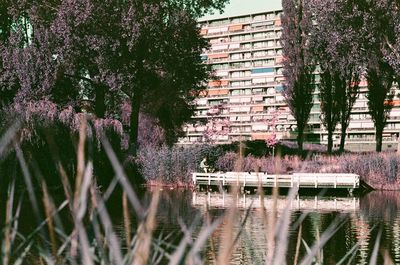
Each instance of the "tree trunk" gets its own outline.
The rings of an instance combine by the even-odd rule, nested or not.
[[[377,127],[376,125],[376,152],[381,152],[382,150],[383,131],[383,127],[385,126],[378,125]]]
[[[347,126],[342,123],[341,126],[341,132],[340,143],[339,152],[342,153],[343,153],[345,149],[344,150],[345,144],[346,134]]]
[[[106,90],[104,85],[102,84],[96,84],[95,91],[95,113],[98,119],[99,118],[104,118],[105,116],[105,90]]]
[[[304,129],[299,129],[298,131],[297,140],[298,148],[301,153],[303,150],[304,133]]]
[[[330,128],[328,128],[328,143],[327,150],[329,154],[331,154],[333,150],[333,130]]]
[[[130,144],[129,153],[134,156],[138,155],[137,154],[138,144],[138,139],[139,119],[139,115],[142,97],[139,93],[135,93],[132,99],[131,107],[132,109],[130,120],[129,143]]]

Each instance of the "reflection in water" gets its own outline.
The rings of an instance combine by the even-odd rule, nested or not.
[[[397,191],[375,191],[366,195],[360,200],[360,204],[362,213],[366,218],[379,220],[385,222],[391,222],[395,221],[398,217],[400,206],[400,193]]]
[[[263,206],[264,204],[267,210],[271,209],[273,204],[277,203],[277,209],[281,211],[289,204],[290,210],[305,211],[332,212],[332,211],[345,212],[360,211],[360,202],[359,198],[353,197],[342,198],[330,197],[320,197],[316,196],[312,197],[297,196],[292,202],[288,200],[287,196],[280,196],[274,200],[270,195],[264,198]],[[236,206],[240,208],[258,208],[262,207],[261,196],[255,195],[249,195],[245,194],[237,195],[236,198],[232,198],[232,195],[224,193],[223,194],[217,193],[201,193],[193,192],[193,196],[192,201],[194,206],[208,206],[214,208],[223,208],[230,207],[235,200],[236,202]]]
[[[297,197],[290,203],[285,196],[279,196],[276,201],[278,219],[288,202],[291,210],[291,223],[287,245],[287,254],[286,259],[288,264],[293,264],[295,259],[297,238],[301,228],[301,244],[299,249],[300,261],[307,253],[307,248],[311,248],[321,237],[323,233],[338,216],[346,215],[346,221],[317,255],[319,261],[323,264],[335,264],[348,254],[345,264],[369,264],[372,250],[374,246],[379,229],[382,229],[381,249],[380,253],[387,251],[390,257],[396,264],[400,264],[400,199],[395,192],[373,192],[361,198],[353,197]],[[203,214],[211,216],[215,218],[223,215],[235,200],[240,213],[234,231],[235,236],[241,228],[242,230],[232,256],[231,264],[264,264],[267,253],[267,229],[261,206],[261,198],[257,195],[239,195],[235,198],[228,194],[208,193],[199,193],[193,192],[191,196],[192,206]],[[225,231],[223,223],[213,234],[207,246],[204,254],[209,264],[213,264],[219,250],[222,235]],[[271,213],[273,202],[271,197],[265,196],[264,201],[267,215]],[[250,209],[248,218],[242,228],[241,223],[245,217],[246,209]],[[293,224],[300,218],[304,218],[300,227]],[[382,264],[383,260],[381,255],[378,260],[378,264]],[[355,252],[349,252],[356,246]],[[187,221],[192,217],[186,216]],[[185,200],[190,196],[186,195]]]
[[[282,215],[284,207],[290,203],[290,224],[288,234],[286,257],[287,264],[295,264],[296,249],[299,249],[299,261],[307,254],[307,250],[318,240],[336,218],[344,215],[346,220],[343,224],[317,255],[321,264],[335,264],[348,254],[344,264],[369,264],[371,254],[380,228],[382,235],[380,253],[378,264],[383,264],[382,254],[386,251],[395,264],[400,264],[400,197],[397,192],[372,192],[361,198],[351,197],[295,197],[294,201],[288,202],[287,196],[279,196],[276,201],[278,219]],[[268,239],[272,233],[266,222],[265,214],[269,217],[273,216],[272,208],[275,201],[269,196],[265,196],[263,202],[258,195],[239,195],[236,199],[227,194],[207,193],[194,193],[189,191],[175,190],[161,192],[161,198],[157,215],[157,228],[154,239],[163,238],[163,249],[169,253],[173,253],[183,237],[182,227],[194,227],[194,238],[198,232],[203,222],[208,223],[224,215],[234,200],[238,209],[235,224],[232,233],[234,238],[242,230],[232,255],[231,264],[265,264],[267,253]],[[206,264],[214,264],[220,250],[222,238],[225,232],[226,222],[217,228],[208,241],[203,253]],[[121,204],[121,197],[116,196],[108,201],[108,209],[116,230],[121,237],[125,235]],[[24,201],[19,222],[21,234],[30,234],[34,226],[32,219],[32,210],[29,203]],[[152,195],[152,191],[148,191],[140,195],[143,205],[148,205]],[[137,225],[135,216],[132,212],[132,231],[136,230]],[[0,214],[5,212],[0,203]],[[302,218],[301,226],[295,222]],[[265,211],[261,208],[262,202],[266,206]],[[301,235],[300,245],[297,245],[299,235]],[[356,245],[354,253],[348,253]],[[169,264],[166,257],[163,264]],[[249,214],[244,223],[247,210]]]

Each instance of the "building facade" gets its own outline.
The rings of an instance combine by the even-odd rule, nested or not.
[[[221,144],[244,140],[265,140],[271,142],[282,139],[296,139],[296,122],[291,114],[282,93],[284,80],[282,72],[282,48],[280,42],[280,37],[282,33],[281,18],[282,10],[277,9],[260,13],[249,14],[232,17],[222,17],[214,19],[205,19],[199,22],[202,34],[210,43],[210,49],[204,52],[202,59],[213,68],[218,79],[209,81],[207,92],[200,96],[195,102],[197,107],[193,121],[184,128],[186,136],[180,139],[180,144],[190,144],[202,142],[209,142]],[[354,106],[346,141],[348,149],[362,151],[374,148],[375,132],[374,125],[368,113],[367,100],[365,96],[366,88],[366,82],[362,80],[360,95]],[[311,111],[307,133],[306,142],[327,144],[327,133],[320,120],[320,104],[317,90],[314,95],[314,105]],[[400,101],[396,96],[393,102],[394,107],[384,133],[384,148],[397,148],[397,141],[400,130]],[[339,136],[340,128],[338,127],[334,137],[335,144],[339,144]]]

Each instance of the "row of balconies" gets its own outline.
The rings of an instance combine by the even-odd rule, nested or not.
[[[278,64],[280,65],[283,63],[275,61],[277,60],[275,59],[282,56],[278,56],[275,54],[265,54],[267,55],[257,56],[253,55],[250,57],[245,57],[237,59],[227,58],[221,58],[209,59],[205,59],[204,62],[208,64],[218,64],[231,63],[242,62],[267,59],[272,59],[274,60],[274,64]]]
[[[234,25],[242,24],[245,25],[252,23],[274,22],[278,19],[280,19],[280,15],[281,14],[273,12],[275,13],[270,13],[260,14],[244,17],[240,17],[236,18],[228,19],[215,20],[210,23],[205,22],[201,23],[202,28],[216,27]]]
[[[264,45],[255,47],[254,45],[249,46],[249,47],[242,45],[239,47],[230,48],[230,47],[222,49],[206,51],[202,55],[212,54],[221,53],[227,52],[225,53],[239,52],[237,51],[246,52],[263,50],[280,49],[282,48],[280,44],[276,43],[272,45]]]
[[[275,25],[275,23],[272,23],[268,25],[264,25],[256,26],[253,24],[249,23],[245,23],[243,24],[231,25],[231,30],[229,30],[229,26],[227,27],[223,27],[218,30],[218,29],[219,28],[215,29],[219,31],[214,32],[212,31],[216,28],[210,28],[202,27],[201,32],[201,33],[204,38],[208,38],[218,36],[230,35],[241,34],[245,32],[247,33],[251,33],[259,31],[272,30],[281,30],[281,25]],[[238,28],[233,28],[233,27],[237,27]]]
[[[262,33],[260,34],[265,33],[263,36],[258,33],[254,33],[252,34],[228,36],[220,38],[209,38],[209,42],[212,44],[233,44],[246,42],[250,42],[266,40],[279,40],[282,34],[279,30],[278,32],[274,31],[274,32],[269,31],[267,32],[260,32]]]

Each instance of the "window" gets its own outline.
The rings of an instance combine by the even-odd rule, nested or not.
[[[230,22],[229,19],[225,19],[223,20],[219,20],[211,22],[211,24],[209,25],[213,26],[217,26],[227,24]]]
[[[258,67],[263,66],[272,65],[274,64],[274,60],[272,59],[268,59],[264,60],[260,60],[254,61],[254,67]]]
[[[266,16],[266,17],[268,20],[273,19],[275,19],[276,15],[273,13],[268,13]]]
[[[241,74],[240,76],[241,72],[232,72],[231,77],[236,78],[241,76]]]
[[[212,69],[215,70],[217,70],[228,69],[229,65],[230,64],[225,63],[227,64],[218,64],[212,65]]]
[[[255,42],[253,45],[254,48],[262,48],[267,46],[267,42]]]
[[[251,20],[251,17],[249,16],[245,16],[247,17],[241,17],[232,19],[231,22],[234,23],[240,23],[247,22]]]
[[[266,51],[269,56],[274,56],[275,55],[275,51],[273,50],[268,50]]]
[[[266,51],[256,51],[258,52],[254,52],[254,57],[263,57],[267,55]]]
[[[274,71],[274,69],[272,68],[262,68],[258,69],[254,69],[252,70],[252,74],[258,74],[269,73],[273,73]]]
[[[251,34],[247,34],[245,35],[241,35],[241,40],[248,40],[252,39],[252,38]]]
[[[242,54],[232,54],[231,57],[232,60],[235,60],[242,59]]]
[[[231,93],[231,95],[235,96],[236,95],[240,95],[241,94],[241,90],[232,90]]]
[[[252,58],[252,54],[249,52],[245,53],[243,53],[243,58],[248,59]]]
[[[263,14],[261,15],[255,15],[253,19],[254,20],[256,21],[265,20],[265,15]]]
[[[251,47],[251,43],[246,43],[241,45],[242,49],[250,49]]]
[[[263,92],[263,89],[261,88],[254,88],[253,91],[254,94],[259,94]]]
[[[246,77],[251,75],[251,71],[239,71],[235,72],[232,72],[231,77],[234,78],[242,77]]]

